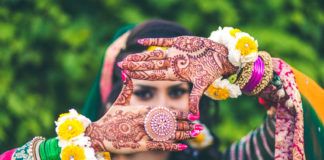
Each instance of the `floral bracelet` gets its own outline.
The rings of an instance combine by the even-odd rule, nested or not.
[[[55,121],[56,127],[56,132],[58,136],[57,139],[59,140],[58,144],[61,149],[60,158],[63,160],[83,160],[108,159],[110,160],[109,152],[100,153],[96,155],[94,150],[91,146],[90,138],[87,136],[85,136],[85,129],[90,125],[91,121],[83,115],[77,113],[76,109],[70,109],[68,113],[61,114],[56,122]]]
[[[242,94],[242,91],[248,95],[254,95],[258,93],[264,89],[267,85],[272,77],[272,64],[271,57],[269,54],[262,52],[258,52],[258,42],[251,36],[247,33],[241,31],[241,30],[230,27],[226,27],[222,28],[221,27],[216,31],[212,32],[209,38],[210,39],[218,43],[225,45],[228,49],[228,59],[231,64],[235,66],[239,67],[237,73],[230,76],[226,78],[222,77],[218,78],[209,86],[204,94],[213,99],[218,100],[224,100],[228,98],[236,98]]]

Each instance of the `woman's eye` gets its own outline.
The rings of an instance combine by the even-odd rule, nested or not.
[[[133,94],[139,98],[143,100],[148,100],[152,98],[153,98],[154,95],[152,91],[146,90],[137,90],[139,91],[134,91]]]
[[[173,89],[168,92],[169,97],[176,99],[179,98],[188,92],[188,90],[180,88],[176,88],[178,89]]]

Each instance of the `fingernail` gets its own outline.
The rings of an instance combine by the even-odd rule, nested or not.
[[[179,144],[178,147],[179,150],[183,150],[188,148],[188,146],[184,144]]]
[[[192,130],[194,131],[190,131],[191,136],[194,137],[195,137],[200,134],[200,131],[198,130]]]
[[[139,39],[137,42],[137,43],[142,44],[143,43],[143,39]]]
[[[188,116],[188,119],[192,121],[197,120],[201,117],[199,115],[195,115],[190,113]]]
[[[122,70],[121,75],[123,82],[126,82],[126,79],[125,74]]]
[[[204,129],[204,126],[198,124],[194,126],[195,131],[196,130],[199,130],[200,131]]]
[[[122,62],[118,62],[117,65],[119,68],[123,68],[121,66]]]

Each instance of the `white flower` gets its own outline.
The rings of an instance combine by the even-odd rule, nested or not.
[[[241,62],[241,55],[239,51],[231,48],[229,48],[229,51],[228,58],[231,64],[235,65],[233,66],[241,67],[242,63]]]
[[[226,79],[222,79],[222,77],[221,77],[217,79],[212,83],[213,87],[218,88],[224,89],[226,86],[227,91],[229,92],[229,96],[232,98],[236,98],[242,94],[241,90],[240,90],[239,86],[236,85],[231,83]]]
[[[62,114],[63,116],[59,118],[58,119],[55,123],[57,127],[56,126],[55,130],[58,135],[58,129],[60,125],[64,122],[69,119],[74,119],[80,121],[84,129],[85,129],[90,125],[91,121],[86,117],[80,114],[78,114],[76,110],[72,108],[72,109],[69,110],[69,113],[65,114]]]
[[[86,155],[86,160],[96,160],[96,158],[95,154],[94,149],[89,147],[85,147],[84,149],[85,157]]]
[[[83,148],[85,156],[86,156],[85,160],[94,160],[96,159],[94,150],[95,149],[91,148],[91,144],[90,137],[87,136],[86,137],[84,132],[82,132],[82,133],[75,137],[73,137],[68,140],[62,139],[58,137],[56,138],[59,140],[58,144],[62,149],[68,146],[78,146],[82,148]],[[60,125],[64,123],[65,121],[73,119],[79,121],[82,125],[83,129],[85,130],[91,122],[89,119],[82,115],[77,113],[78,112],[74,109],[70,109],[69,112],[70,113],[62,114],[55,123],[56,125],[56,131],[58,134],[58,129]]]
[[[225,27],[223,28],[219,27],[217,31],[212,32],[209,38],[210,39],[218,43],[220,43],[224,45],[228,48],[229,53],[228,57],[230,62],[235,66],[241,67],[245,65],[245,63],[257,61],[256,60],[258,56],[257,51],[258,44],[256,40],[248,34],[241,31],[242,30],[231,28],[233,27]],[[247,42],[249,43],[244,43]]]
[[[203,124],[198,121],[194,121],[194,122],[203,126],[204,126],[204,128],[196,138],[192,140],[189,140],[189,143],[192,148],[199,149],[203,149],[209,146],[213,143],[213,138],[209,130],[206,125]]]

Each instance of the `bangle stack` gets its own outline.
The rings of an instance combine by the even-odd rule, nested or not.
[[[224,100],[230,97],[232,98],[236,98],[242,94],[241,91],[248,95],[255,95],[261,92],[269,83],[273,76],[273,69],[271,56],[267,52],[258,51],[258,44],[256,40],[247,33],[241,31],[241,30],[230,27],[226,27],[222,28],[220,27],[217,31],[213,32],[209,38],[210,39],[218,43],[225,45],[228,49],[228,59],[231,64],[240,68],[237,73],[226,78],[221,77],[217,79],[209,86],[204,94],[213,99],[218,100]]]
[[[52,138],[41,142],[39,146],[39,155],[42,160],[56,160],[60,159],[60,155],[61,149],[58,145],[58,140],[56,138]]]
[[[77,160],[111,160],[109,152],[104,152],[95,154],[94,150],[91,146],[90,138],[86,136],[84,132],[86,128],[91,122],[88,118],[79,114],[73,109],[68,113],[61,114],[57,121],[55,122],[56,126],[56,130],[58,137],[53,138],[46,140],[42,137],[35,137],[30,141],[23,146],[17,149],[14,153],[11,159],[14,160]]]
[[[258,60],[252,63],[248,63],[245,67],[243,67],[241,74],[240,73],[238,80],[234,83],[236,84],[240,87],[243,92],[248,95],[255,95],[261,92],[269,83],[273,76],[273,69],[271,57],[268,53],[264,52],[259,52],[259,55]]]

